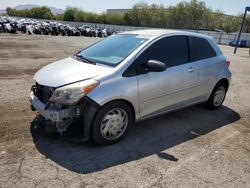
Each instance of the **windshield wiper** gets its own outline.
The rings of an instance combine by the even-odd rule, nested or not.
[[[79,54],[77,54],[75,55],[77,59],[83,61],[83,62],[91,64],[96,65],[96,63],[90,60]]]

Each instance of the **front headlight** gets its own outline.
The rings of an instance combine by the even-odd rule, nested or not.
[[[99,81],[94,80],[90,79],[90,80],[81,81],[79,82],[64,86],[56,89],[50,99],[51,102],[55,102],[66,105],[73,105],[80,101],[79,100],[90,92],[96,87],[99,85]]]

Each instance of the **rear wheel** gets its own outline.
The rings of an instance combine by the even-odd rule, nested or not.
[[[220,83],[218,84],[217,84],[212,92],[208,101],[207,102],[207,107],[210,109],[215,110],[221,107],[224,101],[227,91],[226,85],[224,83]]]
[[[121,140],[126,134],[128,130],[128,128],[132,123],[132,113],[129,106],[125,103],[121,101],[115,101],[105,105],[98,111],[93,123],[92,128],[92,137],[97,143],[102,144],[112,144],[117,142]]]

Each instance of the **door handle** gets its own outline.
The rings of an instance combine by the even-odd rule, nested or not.
[[[191,67],[187,69],[187,72],[191,73],[194,72],[194,68],[192,67]]]

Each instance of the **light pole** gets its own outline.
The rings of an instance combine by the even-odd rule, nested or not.
[[[234,51],[234,54],[236,54],[238,45],[240,38],[242,32],[246,17],[247,13],[247,11],[250,11],[250,7],[246,7],[245,10],[245,11],[241,25],[237,40]]]

